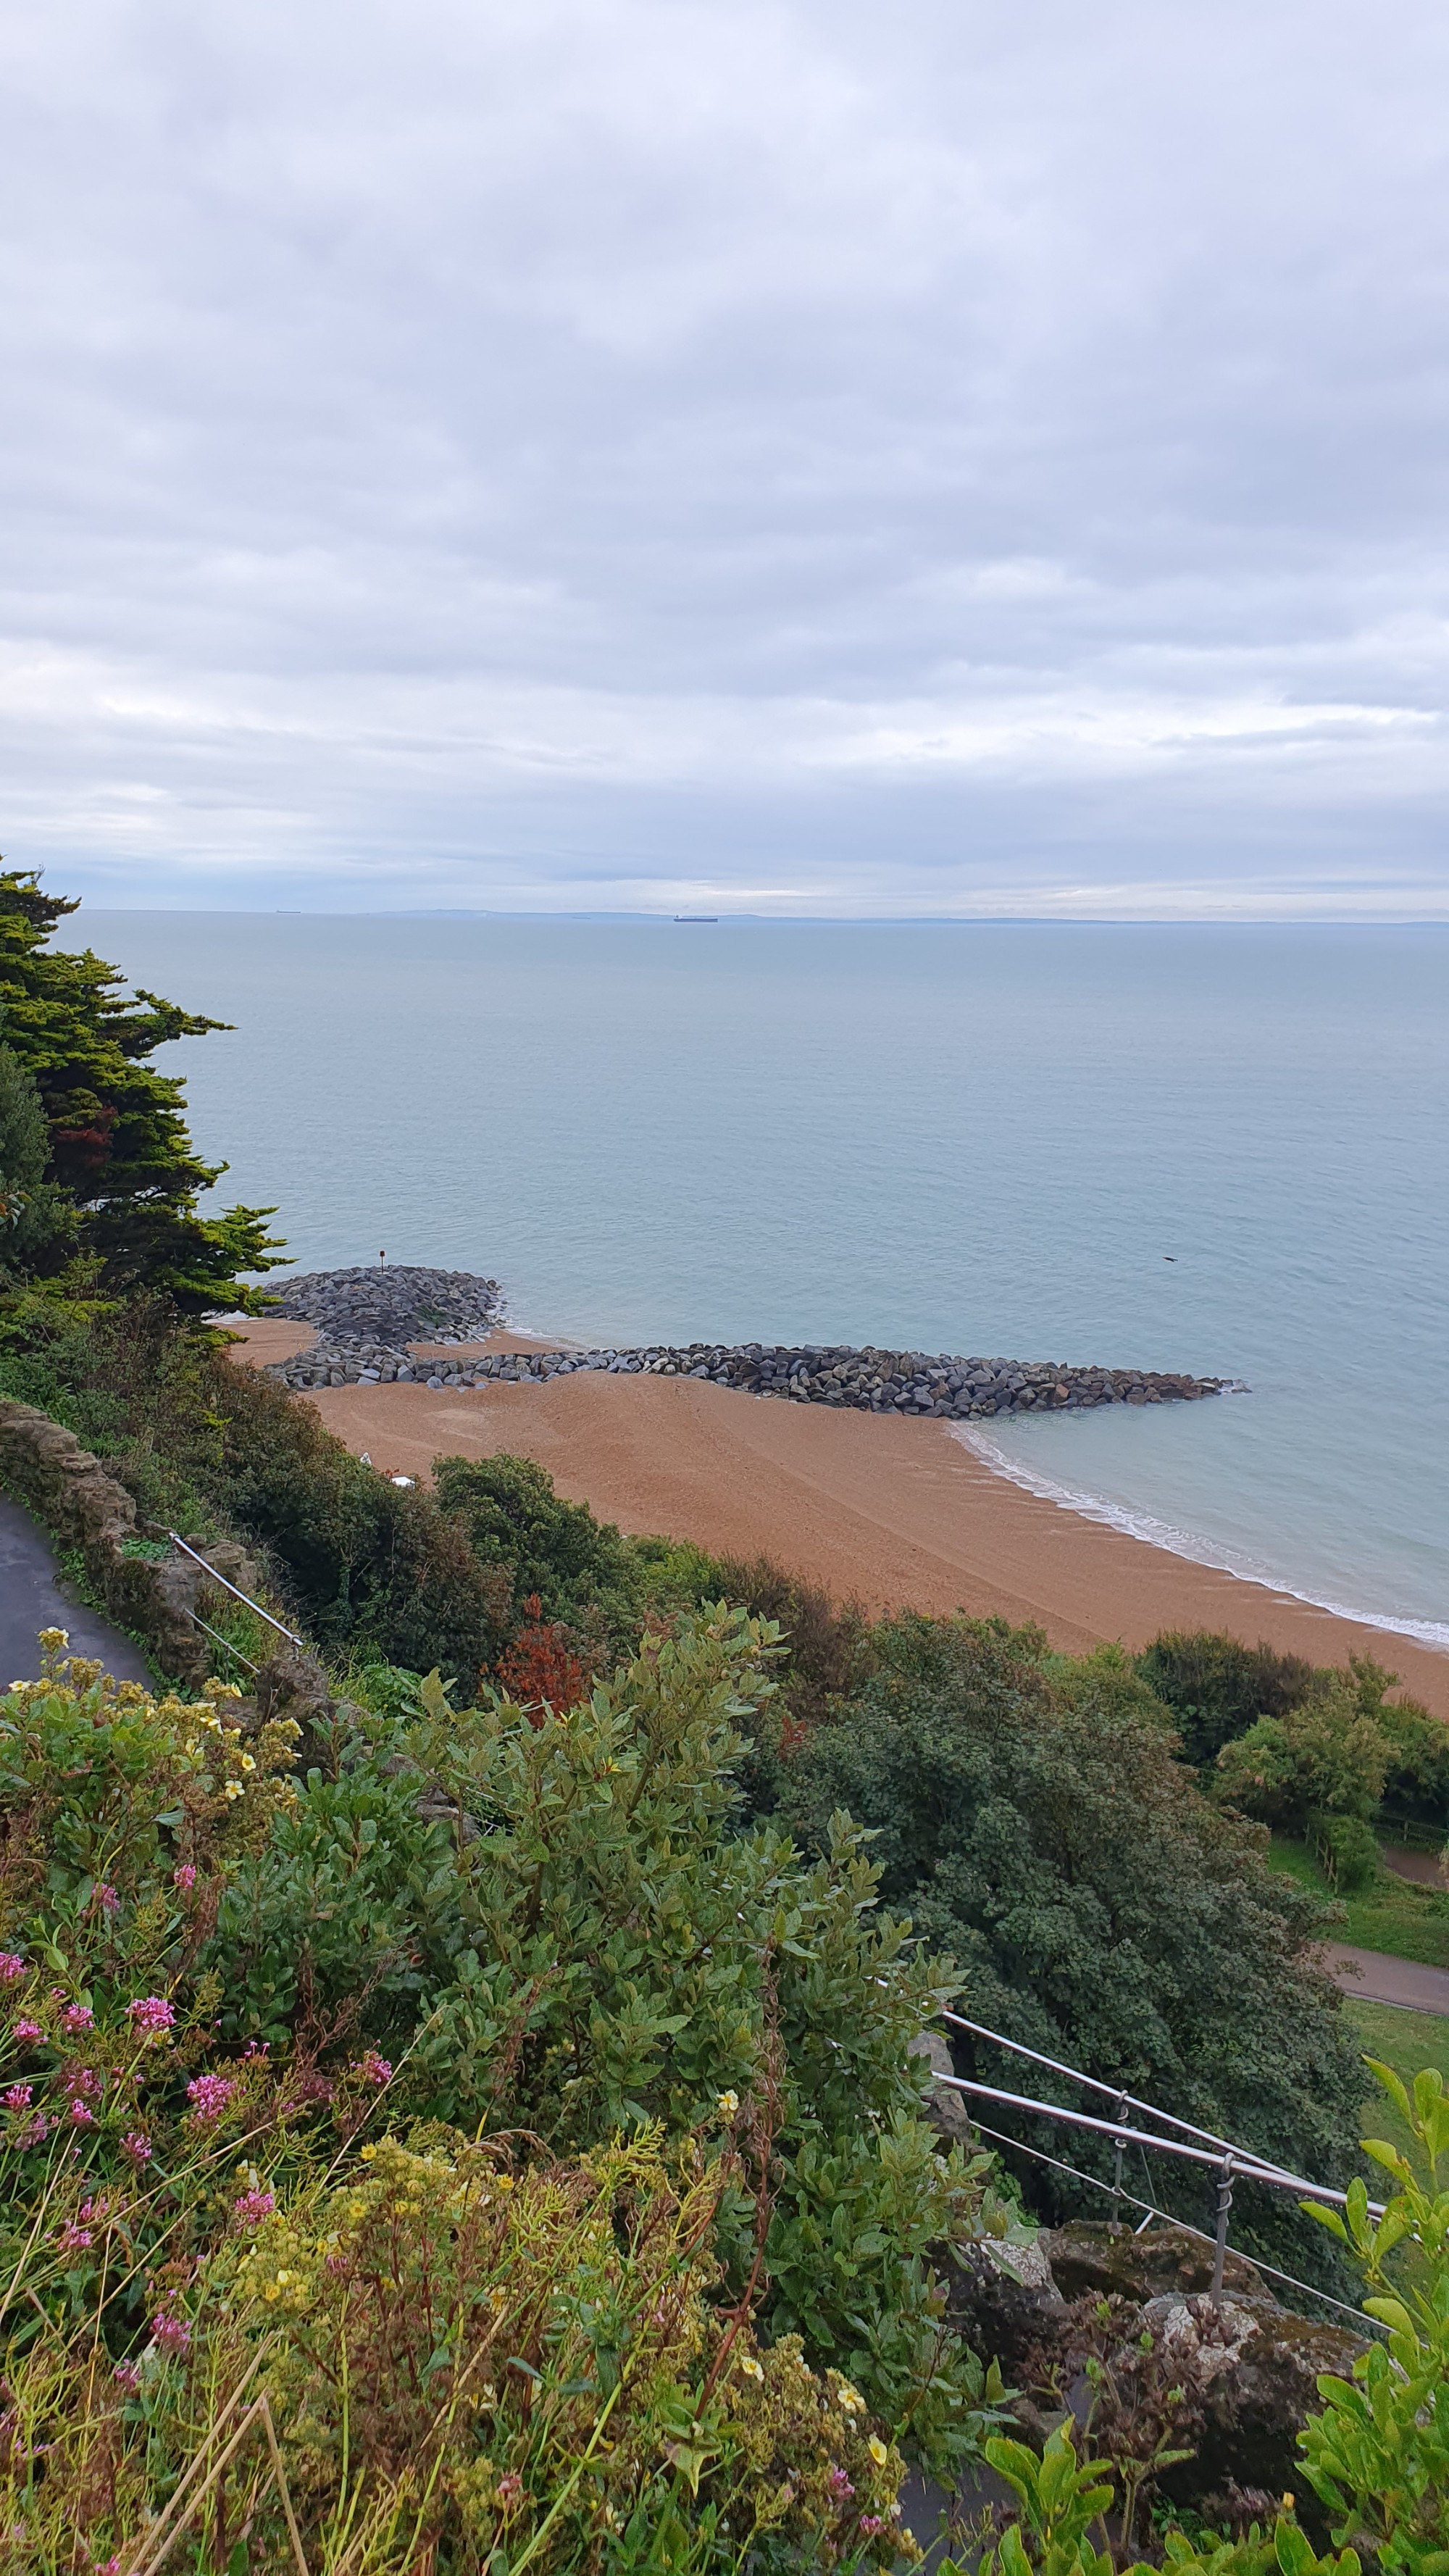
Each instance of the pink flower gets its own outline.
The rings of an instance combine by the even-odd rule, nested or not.
[[[73,2123],[82,2126],[94,2126],[94,2114],[86,2103],[78,2099],[72,2099],[70,2106],[70,2116]]]
[[[113,2373],[113,2379],[128,2393],[135,2393],[140,2387],[141,2373],[138,2364],[133,2361],[121,2361],[116,2364]]]
[[[352,2070],[366,2081],[380,2087],[391,2081],[392,2065],[374,2050],[368,2050]]]
[[[57,2241],[62,2252],[69,2253],[90,2247],[93,2242],[92,2232],[69,2221],[58,2233]]]
[[[122,2560],[117,2552],[104,2562],[95,2562],[94,2576],[120,2576]]]
[[[18,2083],[9,2087],[2,2096],[5,2108],[14,2111],[26,2110],[30,2107],[34,2087],[29,2083]]]
[[[858,2528],[862,2536],[869,2538],[877,2536],[885,2527],[883,2517],[869,2514],[860,2517]]]
[[[41,2025],[28,2017],[19,2017],[13,2024],[13,2035],[17,2040],[28,2041],[40,2039],[43,2035]]]
[[[0,1982],[13,1983],[26,1973],[26,1962],[17,1954],[0,1952]]]
[[[151,2160],[154,2152],[148,2137],[141,2131],[132,2131],[125,2134],[121,2141],[121,2152],[136,2166],[142,2166]]]
[[[830,2473],[828,2484],[833,2495],[846,2500],[855,2494],[855,2488],[845,2471],[839,2467],[833,2467]]]
[[[197,1874],[195,1866],[188,1863],[177,1867],[173,1874],[173,1884],[188,1893],[194,1885]]]
[[[131,2001],[126,2012],[137,2028],[148,2038],[159,2038],[174,2027],[175,2013],[170,2001],[158,1996],[150,1996]]]
[[[182,2318],[169,2311],[162,2310],[151,2319],[152,2336],[165,2352],[180,2355],[188,2350],[191,2338],[190,2325]]]
[[[236,2091],[235,2081],[217,2074],[204,2074],[188,2082],[187,2094],[195,2119],[211,2123],[219,2118]]]
[[[238,2197],[234,2203],[234,2213],[239,2223],[245,2226],[255,2226],[275,2209],[275,2196],[269,2189],[255,2188]]]
[[[44,2113],[37,2111],[17,2134],[14,2143],[18,2149],[24,2150],[43,2143],[50,2131],[50,2122]]]
[[[254,2039],[249,2042],[244,2054],[244,2062],[267,2057],[269,2053],[269,2043]]]
[[[74,2035],[90,2030],[94,2023],[94,2015],[91,2007],[82,2003],[75,2003],[69,2006],[62,2017],[64,2030]]]
[[[95,1891],[95,1901],[107,1912],[114,1913],[119,1911],[121,1901],[118,1892],[114,1886],[107,1883],[101,1883]]]
[[[83,2065],[63,2069],[63,2080],[68,2094],[93,2100],[99,2098],[104,2089],[101,2077],[94,2068]]]
[[[508,2472],[498,2480],[497,2491],[498,2502],[507,2510],[516,2504],[523,2495],[523,2482],[519,2474]]]

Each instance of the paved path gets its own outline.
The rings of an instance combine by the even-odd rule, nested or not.
[[[1329,1972],[1347,1993],[1369,2001],[1395,2005],[1449,2018],[1449,1971],[1345,1945],[1333,1944],[1324,1953]]]
[[[10,1680],[36,1678],[41,1665],[36,1632],[51,1625],[66,1628],[75,1654],[99,1657],[112,1674],[154,1687],[154,1680],[138,1648],[108,1622],[70,1597],[60,1573],[49,1536],[15,1501],[0,1495],[0,1692]]]

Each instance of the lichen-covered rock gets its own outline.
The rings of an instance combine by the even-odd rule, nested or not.
[[[1272,2493],[1297,2492],[1311,2525],[1317,2511],[1301,2477],[1296,2437],[1309,2416],[1321,2406],[1317,2382],[1323,2372],[1348,2378],[1365,2342],[1341,2326],[1311,2320],[1284,2309],[1266,2294],[1213,2306],[1210,2297],[1199,2294],[1185,2298],[1167,2295],[1148,2300],[1140,2311],[1140,2328],[1160,2337],[1202,2409],[1192,2458],[1164,2474],[1162,2491],[1173,2501],[1198,2507],[1208,2494],[1233,2486]]]
[[[1307,2318],[1281,2307],[1249,2260],[1229,2253],[1221,2305],[1210,2299],[1213,2248],[1183,2228],[1163,2224],[1140,2236],[1110,2223],[1078,2221],[1038,2236],[1029,2279],[1004,2269],[1019,2249],[973,2246],[946,2265],[949,2320],[982,2356],[999,2358],[1005,2378],[1020,2390],[1017,2413],[1027,2438],[1039,2438],[1048,2420],[1035,2401],[1058,2410],[1073,2388],[1083,2389],[1086,2354],[1108,2336],[1125,2385],[1140,2362],[1142,2335],[1153,2336],[1183,2393],[1181,2438],[1193,2454],[1163,2474],[1161,2491],[1175,2505],[1202,2511],[1215,2499],[1247,2492],[1296,2493],[1308,2528],[1320,2529],[1316,2507],[1301,2478],[1296,2435],[1321,2402],[1316,2382],[1324,2372],[1349,2378],[1364,2341],[1344,2327]]]
[[[959,2145],[969,2153],[975,2151],[977,2143],[964,2096],[946,2083],[933,2082],[922,2104],[923,2115],[948,2145]],[[936,2077],[951,2077],[955,2071],[948,2043],[938,2032],[922,2031],[910,2042],[909,2054],[927,2059]]]
[[[1060,2229],[1043,2231],[1041,2243],[1058,2287],[1068,2300],[1086,2295],[1126,2297],[1140,2304],[1161,2295],[1185,2295],[1211,2290],[1214,2248],[1188,2229],[1163,2223],[1138,2236],[1125,2224],[1103,2221],[1073,2221]],[[1225,2258],[1224,2289],[1230,2294],[1265,2295],[1263,2277],[1246,2257],[1230,2251]]]
[[[983,2359],[998,2359],[1007,2382],[1016,2382],[1029,2355],[1051,2344],[1067,2309],[1039,2239],[1028,2244],[982,2237],[965,2247],[956,2246],[940,2254],[940,2265],[947,2297],[946,2320]]]

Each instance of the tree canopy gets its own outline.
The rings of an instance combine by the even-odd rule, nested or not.
[[[1313,1956],[1324,1912],[1265,1863],[1263,1832],[1214,1810],[1176,1754],[1171,1721],[1121,1654],[1109,1648],[1075,1664],[1049,1657],[1041,1634],[993,1622],[906,1615],[878,1625],[871,1638],[879,1666],[831,1723],[816,1729],[782,1766],[781,1812],[809,1847],[824,1849],[839,1809],[869,1828],[885,1901],[908,1909],[918,1935],[960,1962],[970,2018],[1327,2182],[1349,2170],[1362,2076],[1337,1995]],[[985,2080],[1021,2090],[1021,2060],[962,2043]],[[1299,2224],[1267,2208],[1252,2213],[1258,2240],[1268,2245]],[[1074,2089],[1033,2068],[1030,2089],[1081,2107]],[[1060,2205],[1044,2168],[1023,2169],[1037,2206]],[[1026,2114],[992,2119],[1064,2154]],[[1170,2177],[1154,2175],[1155,2190],[1196,2219]],[[1069,2161],[1092,2166],[1094,2150],[1074,2141]]]
[[[149,1290],[169,1296],[184,1313],[253,1303],[257,1292],[242,1285],[243,1275],[274,1268],[281,1249],[265,1228],[272,1210],[235,1206],[211,1218],[198,1213],[198,1200],[227,1169],[197,1157],[184,1120],[182,1082],[155,1072],[147,1061],[163,1044],[225,1026],[140,989],[127,996],[122,975],[91,951],[60,951],[49,944],[60,921],[78,909],[77,902],[43,893],[35,871],[0,873],[0,1000],[5,1044],[36,1087],[49,1141],[43,1178],[75,1213],[75,1246],[93,1257],[103,1293]],[[0,1245],[11,1265],[43,1270],[65,1258],[64,1235],[50,1239],[50,1257],[17,1239]]]

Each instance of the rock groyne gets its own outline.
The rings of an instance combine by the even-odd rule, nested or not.
[[[503,1309],[498,1282],[472,1274],[411,1265],[373,1265],[298,1275],[270,1293],[270,1312],[278,1318],[313,1323],[329,1350],[385,1349],[394,1356],[404,1355],[408,1344],[422,1340],[476,1340],[498,1326]]]
[[[1183,1374],[825,1346],[702,1345],[485,1354],[416,1359],[406,1350],[380,1343],[340,1345],[330,1341],[274,1367],[273,1374],[298,1391],[339,1384],[395,1382],[464,1389],[499,1383],[538,1383],[589,1372],[697,1379],[753,1394],[837,1407],[960,1420],[1122,1403],[1139,1406],[1196,1399],[1228,1390],[1234,1382]]]

